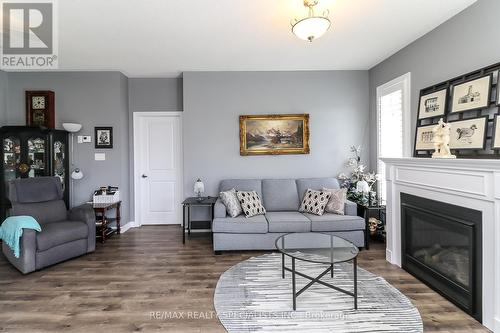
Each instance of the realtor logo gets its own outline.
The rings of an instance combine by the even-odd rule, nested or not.
[[[57,38],[55,0],[45,0],[41,1],[33,0],[29,1],[13,0],[3,0],[1,3],[2,16],[3,20],[2,25],[2,50],[1,54],[2,58],[1,65],[2,69],[13,70],[50,69],[54,69],[58,67],[57,58]]]

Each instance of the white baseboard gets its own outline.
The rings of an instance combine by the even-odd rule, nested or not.
[[[131,221],[125,224],[126,225],[121,226],[121,230],[120,230],[122,234],[126,232],[132,228],[134,228],[138,227],[135,223],[134,221]]]
[[[392,264],[393,264],[392,259],[392,251],[388,249],[386,249],[386,261],[387,261]]]

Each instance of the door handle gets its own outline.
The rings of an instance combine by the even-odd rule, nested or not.
[[[145,178],[149,177],[148,176],[144,174],[140,177]]]

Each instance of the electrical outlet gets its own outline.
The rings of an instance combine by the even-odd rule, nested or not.
[[[83,142],[86,143],[91,143],[91,136],[83,136]]]
[[[95,160],[98,161],[105,161],[106,157],[105,158],[105,153],[95,153]]]

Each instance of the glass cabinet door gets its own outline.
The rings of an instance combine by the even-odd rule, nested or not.
[[[14,179],[18,178],[20,176],[19,172],[18,167],[20,163],[21,152],[21,148],[20,139],[16,137],[8,137],[3,140],[3,153],[4,159],[3,163],[4,175],[4,180],[7,182]]]
[[[29,168],[28,177],[30,178],[44,176],[46,175],[45,169],[46,167],[45,163],[46,159],[46,141],[42,138],[29,138],[28,141],[28,160]]]
[[[65,189],[65,182],[66,174],[67,170],[65,169],[66,161],[65,151],[66,151],[65,143],[61,141],[57,140],[53,143],[53,161],[52,159],[53,165],[53,176],[60,178],[63,188],[63,192]]]

